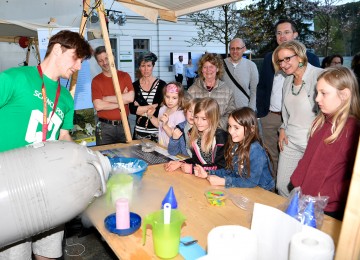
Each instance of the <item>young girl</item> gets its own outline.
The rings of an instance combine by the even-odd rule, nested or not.
[[[227,139],[227,133],[219,128],[219,121],[220,115],[218,103],[213,98],[202,98],[196,104],[194,110],[194,124],[192,128],[189,141],[191,145],[191,151],[192,157],[182,162],[178,161],[172,161],[166,164],[165,165],[165,171],[173,171],[179,168],[186,173],[192,174],[194,166],[198,164],[202,165],[205,169],[216,169],[225,167],[224,150],[224,146]]]
[[[168,146],[169,140],[173,133],[175,126],[186,119],[183,112],[184,94],[184,90],[181,84],[177,82],[170,82],[163,90],[164,97],[163,102],[164,105],[160,108],[158,118],[154,117],[153,114],[155,112],[155,108],[150,108],[147,113],[150,120],[153,125],[159,128],[158,143],[163,146],[167,148]]]
[[[292,176],[289,188],[300,186],[304,194],[315,196],[329,196],[328,204],[325,209],[325,213],[338,219],[342,219],[344,211],[358,144],[360,131],[360,106],[358,84],[355,76],[351,70],[345,67],[338,67],[334,68],[327,68],[319,77],[317,85],[317,95],[316,99],[321,111],[314,121],[311,128],[309,142],[304,154]]]
[[[189,140],[190,136],[191,129],[193,125],[194,121],[193,113],[196,102],[201,99],[194,98],[196,99],[191,99],[185,103],[184,108],[184,112],[186,120],[177,125],[173,132],[173,134],[169,141],[168,150],[169,154],[174,156],[180,154],[186,155],[191,157],[192,153],[191,153]]]
[[[228,140],[225,156],[226,162],[226,169],[211,170],[207,172],[202,166],[195,166],[195,175],[202,178],[207,178],[212,185],[222,185],[226,187],[241,187],[246,188],[259,186],[267,190],[271,190],[274,189],[275,184],[271,174],[271,164],[267,150],[263,146],[260,138],[259,133],[256,115],[252,109],[248,107],[244,107],[230,113],[228,120],[228,131],[231,136]]]

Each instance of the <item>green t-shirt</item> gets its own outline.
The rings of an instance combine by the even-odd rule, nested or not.
[[[43,112],[43,100],[41,90],[42,84],[42,80],[36,67],[21,67],[10,69],[0,73],[0,151],[5,151],[27,145],[36,142],[40,142],[42,138]],[[49,118],[52,113],[58,84],[57,82],[50,79],[44,75],[44,80],[47,98],[48,126],[47,140],[57,140],[61,129],[69,130],[73,128],[74,102],[70,93],[66,88],[62,87],[56,110],[49,122]]]

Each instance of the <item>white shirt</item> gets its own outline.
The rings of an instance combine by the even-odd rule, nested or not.
[[[183,74],[183,71],[184,67],[182,62],[178,61],[174,64],[175,68],[175,73],[176,75],[181,74]]]
[[[279,112],[281,111],[282,107],[282,92],[283,86],[285,79],[284,75],[281,70],[279,72],[275,74],[273,82],[273,84],[270,101],[270,108],[269,106],[270,111]]]

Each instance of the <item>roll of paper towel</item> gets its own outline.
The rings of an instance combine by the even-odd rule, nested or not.
[[[328,235],[318,230],[313,228],[307,227],[302,231],[295,234],[292,238],[290,243],[290,247],[289,260],[301,260],[305,259],[318,260],[332,260],[334,255],[334,244],[332,238]]]
[[[228,225],[224,226],[219,226],[214,228],[209,232],[208,237],[208,259],[216,259],[239,260],[237,259],[256,260],[257,258],[257,237],[255,233],[248,229],[244,227],[235,225]]]

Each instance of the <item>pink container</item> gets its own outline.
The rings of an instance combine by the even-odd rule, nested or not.
[[[130,227],[130,217],[129,206],[129,202],[127,198],[121,198],[116,201],[116,229],[129,229]]]

